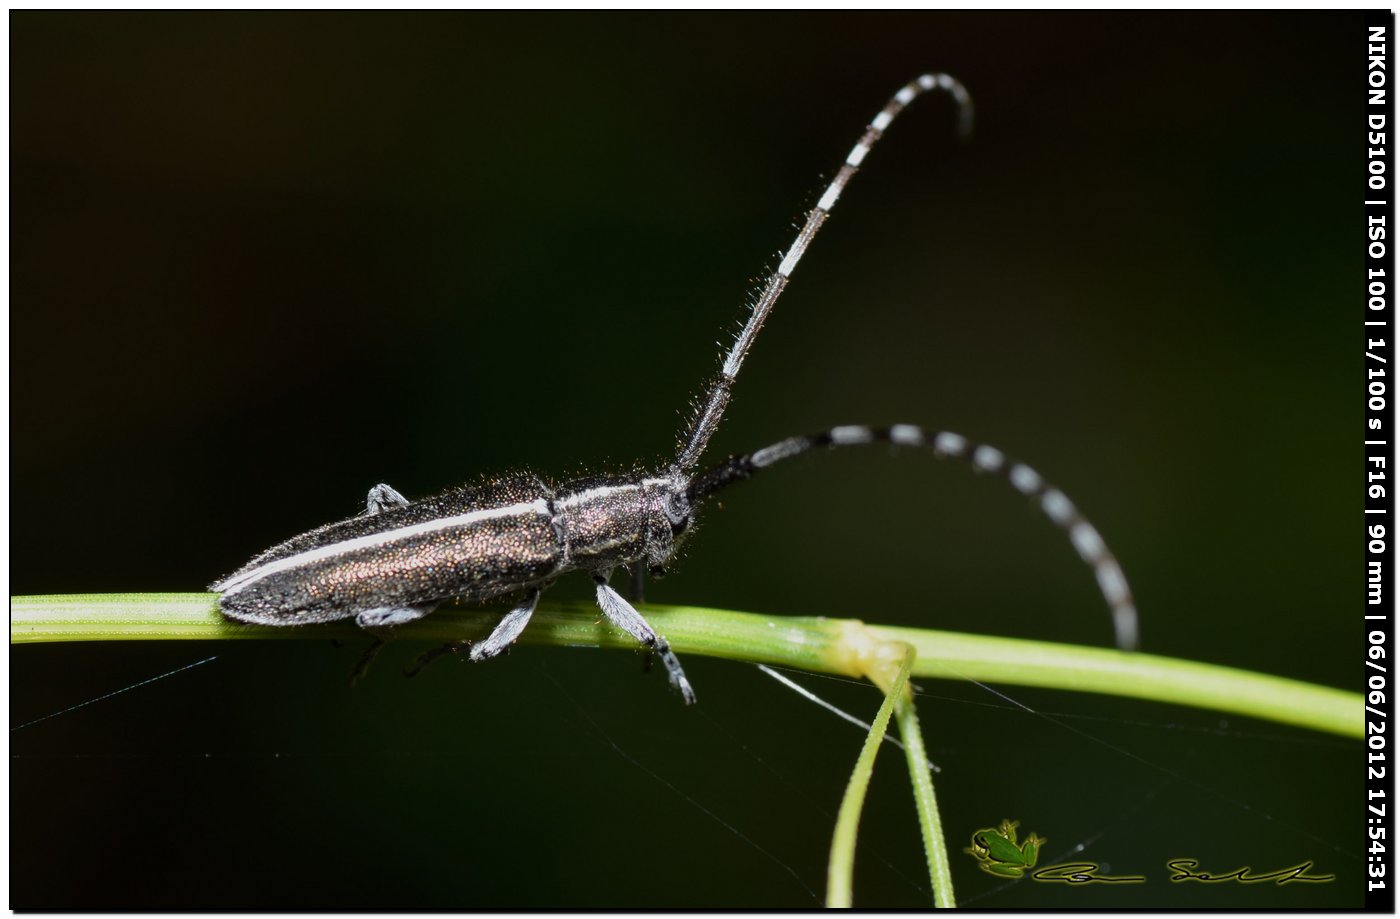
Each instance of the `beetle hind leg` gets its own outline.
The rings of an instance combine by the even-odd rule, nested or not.
[[[348,682],[350,687],[354,688],[364,677],[387,643],[389,639],[376,636],[352,668]]]
[[[356,614],[355,618],[358,625],[373,635],[373,641],[352,670],[350,681],[352,687],[362,679],[385,645],[394,637],[393,628],[421,618],[432,612],[438,604],[408,607],[382,607],[362,610]]]
[[[438,604],[401,607],[380,607],[358,611],[355,617],[357,623],[361,628],[371,631],[395,627],[420,619],[433,611]]]

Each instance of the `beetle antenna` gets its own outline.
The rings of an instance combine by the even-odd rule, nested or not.
[[[751,315],[725,357],[721,369],[696,407],[680,439],[675,465],[677,470],[688,470],[695,465],[721,421],[730,397],[730,391],[749,350],[798,263],[826,219],[831,209],[872,148],[894,120],[913,99],[926,92],[936,90],[950,93],[958,107],[958,133],[963,138],[971,133],[973,109],[969,94],[961,83],[947,74],[933,73],[920,76],[900,89],[870,123],[813,209],[774,273],[770,276],[752,309]]]
[[[1046,483],[1038,473],[1022,463],[1009,461],[1002,452],[990,446],[973,444],[959,435],[947,432],[929,433],[914,425],[901,424],[888,427],[840,426],[816,434],[789,438],[748,454],[733,457],[692,478],[686,495],[693,506],[724,488],[751,477],[763,469],[816,448],[886,443],[898,446],[930,448],[937,458],[956,458],[970,464],[974,470],[1002,476],[1020,493],[1034,500],[1045,515],[1067,535],[1083,562],[1092,569],[1101,593],[1112,614],[1117,646],[1123,650],[1136,650],[1139,642],[1138,615],[1127,581],[1117,561],[1097,531],[1061,491]]]

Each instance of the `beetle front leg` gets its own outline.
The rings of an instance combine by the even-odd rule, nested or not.
[[[671,684],[681,692],[685,704],[690,705],[696,701],[695,694],[678,659],[669,645],[622,596],[607,584],[607,573],[594,574],[598,605],[610,621],[630,634],[646,647],[656,652],[666,667]]]
[[[369,490],[366,501],[366,516],[373,516],[391,508],[408,506],[411,502],[400,493],[386,484],[380,483]]]

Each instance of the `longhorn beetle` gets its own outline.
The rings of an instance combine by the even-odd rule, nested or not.
[[[815,448],[877,443],[929,448],[936,457],[960,459],[979,471],[1002,475],[1068,535],[1079,555],[1091,568],[1112,613],[1118,645],[1126,649],[1137,645],[1136,613],[1126,580],[1099,534],[1066,497],[1026,465],[1009,461],[999,450],[947,432],[930,433],[914,425],[836,427],[814,435],[791,437],[697,473],[696,466],[722,419],[736,377],[759,332],[807,248],[868,153],[906,106],[924,91],[948,92],[958,107],[958,134],[970,134],[973,104],[963,85],[946,74],[925,74],[901,88],[868,125],[762,289],[747,320],[682,431],[674,460],[649,474],[592,476],[554,484],[532,474],[515,474],[412,502],[384,483],[370,489],[363,515],[315,529],[268,549],[210,589],[221,592],[220,609],[233,620],[268,625],[297,625],[352,618],[375,635],[427,615],[448,599],[483,601],[510,596],[518,599],[487,638],[469,648],[473,662],[495,657],[510,646],[524,630],[544,589],[564,573],[580,569],[593,577],[598,605],[607,618],[661,658],[671,682],[689,705],[696,697],[669,644],[608,581],[615,567],[629,568],[639,594],[643,568],[659,575],[691,527],[698,507],[710,496],[771,466]]]

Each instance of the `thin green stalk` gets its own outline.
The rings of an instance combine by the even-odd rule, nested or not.
[[[827,907],[849,908],[852,903],[854,861],[859,820],[877,756],[897,702],[903,695],[915,656],[915,649],[905,645],[902,662],[885,692],[885,698],[868,732],[847,786],[838,814],[829,857],[827,899]]]
[[[896,706],[896,715],[905,749],[905,756],[913,787],[915,800],[931,883],[935,907],[952,908],[956,906],[952,884],[951,867],[940,815],[913,695],[907,688],[901,693]]]
[[[850,676],[863,676],[860,647],[874,643],[905,642],[918,650],[912,675],[1104,693],[1230,712],[1357,738],[1363,736],[1363,700],[1359,694],[1236,669],[1145,654],[932,630],[864,625],[857,620],[814,617],[778,617],[698,608],[648,606],[647,617],[679,653],[700,654]],[[218,613],[215,594],[118,594],[14,597],[11,601],[11,643],[108,640],[301,638],[350,637],[361,634],[353,623],[297,628],[254,627],[230,623]],[[542,604],[522,638],[525,643],[633,649],[636,642],[604,622],[588,604]],[[500,614],[490,610],[447,608],[403,628],[402,637],[438,642],[486,635]]]
[[[1357,738],[1364,736],[1364,701],[1360,694],[1232,668],[1146,654],[1035,641],[872,625],[869,630],[879,639],[912,643],[920,654],[914,676],[978,681],[1111,694],[1235,713]]]

